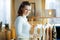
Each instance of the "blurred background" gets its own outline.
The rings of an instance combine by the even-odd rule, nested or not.
[[[16,25],[14,25],[17,14],[18,9],[20,4],[21,4],[22,1],[29,1],[30,2],[32,7],[31,14],[27,17],[29,22],[32,24],[36,25],[37,24],[44,24],[48,23],[53,24],[59,24],[59,25],[56,26],[57,32],[58,30],[57,35],[58,35],[57,38],[60,39],[60,33],[59,29],[60,31],[60,0],[0,0],[0,33],[1,37],[0,35],[0,40],[5,40],[6,39],[7,40],[16,39],[15,26]],[[3,36],[2,37],[2,35],[3,35]]]

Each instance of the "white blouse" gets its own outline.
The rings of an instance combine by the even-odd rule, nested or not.
[[[18,17],[17,17],[15,22],[15,26],[17,37],[18,38],[29,38],[29,33],[31,25],[28,23],[26,16],[20,16]]]

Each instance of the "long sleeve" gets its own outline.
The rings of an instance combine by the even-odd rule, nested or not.
[[[16,23],[15,21],[16,28],[15,26],[16,32],[16,34],[19,36],[17,37],[22,37],[22,39],[25,35],[24,36],[22,32],[23,28],[23,19],[21,18],[17,18]]]
[[[29,37],[29,29],[30,29],[28,24],[26,20],[24,18],[20,17],[18,17],[15,22],[15,27],[17,36],[19,37],[17,38],[25,38]]]

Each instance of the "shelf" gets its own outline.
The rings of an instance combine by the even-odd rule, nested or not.
[[[28,18],[60,18],[60,17],[43,17],[37,16],[33,16]]]

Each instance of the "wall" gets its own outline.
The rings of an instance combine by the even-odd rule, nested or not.
[[[16,38],[15,31],[15,26],[14,25],[16,16],[15,11],[15,0],[11,0],[11,38],[15,39]]]

